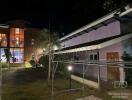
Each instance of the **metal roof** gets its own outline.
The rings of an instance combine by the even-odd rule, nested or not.
[[[58,40],[61,41],[62,41],[75,35],[78,34],[83,31],[93,27],[99,24],[111,19],[115,17],[115,14],[118,14],[119,17],[121,17],[128,14],[132,12],[132,8],[128,9],[124,10],[126,11],[120,12],[119,13],[119,9],[114,11],[113,12],[106,15],[88,24],[74,31],[63,37]]]

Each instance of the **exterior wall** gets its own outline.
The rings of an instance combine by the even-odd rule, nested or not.
[[[123,53],[123,45],[120,41],[120,43],[115,44],[101,49],[99,52],[99,59],[102,60],[106,60],[106,56],[107,52],[119,52],[119,58],[121,61],[121,57]]]
[[[25,63],[23,62],[26,61],[30,61],[32,58],[32,53],[35,52],[35,56],[38,57],[38,55],[39,55],[41,51],[36,47],[36,43],[35,42],[33,47],[32,43],[32,39],[36,40],[35,39],[37,38],[38,34],[37,34],[40,30],[41,29],[31,28],[25,28],[25,22],[20,20],[16,21],[12,21],[9,23],[9,27],[8,28],[4,28],[0,27],[0,38],[2,37],[1,34],[6,34],[7,38],[6,45],[0,45],[0,59],[1,59],[3,54],[5,54],[4,51],[4,49],[6,49],[10,50],[11,54],[13,55],[12,58],[14,57],[16,58],[18,57],[14,56],[14,52],[16,52],[18,56],[18,51],[20,55],[21,54],[19,58],[21,59],[21,62],[19,62],[19,63],[11,59],[10,58],[10,63],[14,65],[20,65],[20,63]],[[16,28],[19,28],[19,33],[16,34]],[[2,61],[5,62],[6,62],[6,60],[4,56],[3,60],[4,58],[5,60]],[[20,45],[16,45],[16,43],[18,44]]]
[[[38,55],[37,56],[38,52],[37,54],[38,49],[36,45],[36,39],[40,30],[38,29],[30,28],[26,30],[25,31],[25,39],[24,43],[25,47],[24,48],[25,52],[24,50],[24,60],[26,61],[30,61],[32,59],[32,55],[36,56],[35,57],[35,61],[36,60],[38,59],[36,58]]]
[[[98,66],[94,65],[86,65],[84,66],[85,68],[86,73],[85,71],[85,77],[87,77],[92,80],[95,81],[97,80],[98,76]],[[84,51],[75,53],[71,53],[67,55],[71,55],[72,59],[74,54],[75,57],[75,55],[78,56],[79,59],[77,60],[89,61],[90,60],[89,57],[90,59],[90,54],[95,54],[99,51],[95,50],[90,50],[92,51]],[[79,76],[83,74],[83,64],[73,64],[73,72],[75,75],[79,75]],[[101,78],[103,79],[102,76]],[[76,60],[75,58],[74,60]]]
[[[119,54],[119,60],[121,60],[121,57],[123,53],[123,46],[122,42],[115,44],[104,48],[99,51],[99,56],[100,60],[107,60],[107,58],[106,54],[109,52],[118,52]],[[102,66],[100,71],[101,75],[101,77],[105,80],[107,80],[107,66]],[[123,68],[121,68],[119,69],[120,73],[120,80],[124,80],[124,72]]]
[[[119,57],[121,61],[121,57],[123,53],[123,46],[122,42],[115,44],[104,48],[99,51],[99,60],[106,60],[106,56],[107,52],[119,52]],[[92,78],[97,79],[98,75],[98,67],[100,66],[95,66],[91,65],[93,66],[88,65],[84,67],[87,67],[86,74],[87,77],[91,77]],[[100,76],[102,80],[107,81],[107,66],[101,66],[100,69]],[[81,58],[84,58],[82,59],[80,60],[87,60],[89,55],[93,53],[94,53],[98,52],[94,50],[92,51],[82,52]],[[73,65],[75,66],[74,71],[76,73],[82,73],[83,67],[82,65]],[[121,67],[119,70],[120,70],[120,80],[124,80],[124,71]]]
[[[105,38],[117,35],[121,34],[120,33],[120,22],[118,21],[114,21],[116,22],[111,23],[106,26],[99,27],[98,29],[90,31],[90,32],[80,35],[71,39],[65,41],[61,43],[63,49],[63,46],[66,46],[64,48],[77,45],[80,44],[89,42]]]

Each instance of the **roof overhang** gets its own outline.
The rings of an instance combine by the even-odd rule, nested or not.
[[[96,20],[91,23],[86,25],[81,28],[80,28],[69,34],[65,36],[58,40],[61,41],[62,41],[75,35],[78,34],[83,31],[93,27],[101,23],[105,23],[104,22],[111,19],[115,17],[115,13],[116,15],[118,13],[116,9],[115,11],[109,14],[107,14],[107,15],[100,18]],[[118,14],[119,17],[121,17],[125,15],[129,15],[130,13],[130,16],[132,12],[132,8],[126,10],[125,11]]]
[[[55,52],[54,54],[60,54],[67,53],[78,52],[83,51],[94,50],[98,50],[102,48],[104,48],[111,45],[115,44],[124,40],[128,39],[132,37],[132,33],[130,33],[128,34],[123,36],[110,40],[103,43],[101,43],[97,45],[86,46],[72,49],[60,51]]]
[[[9,25],[0,25],[0,28],[9,28]]]

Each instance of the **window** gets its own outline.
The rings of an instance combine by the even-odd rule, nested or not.
[[[7,39],[6,34],[2,33],[0,33],[0,46],[5,47],[7,46]]]
[[[99,59],[99,58],[98,54],[90,54],[89,56],[89,60],[92,61],[98,61]]]
[[[5,56],[5,53],[4,48],[0,48],[0,58],[1,62],[6,62],[7,60]]]
[[[23,63],[23,56],[24,54],[23,49],[19,49],[13,48],[11,50],[10,48],[11,56],[12,56],[10,60],[11,63]]]
[[[24,59],[23,61],[24,57],[23,59],[24,55],[24,29],[16,28],[11,28],[10,31],[10,48],[11,56],[10,63],[23,63]]]
[[[90,61],[94,60],[92,53],[90,56]]]
[[[94,54],[94,60],[98,61],[96,60],[98,60],[98,55],[96,54]]]
[[[15,28],[15,33],[18,34],[19,34],[19,28]]]
[[[16,28],[12,28],[10,32],[10,47],[24,47],[24,30],[22,29]]]

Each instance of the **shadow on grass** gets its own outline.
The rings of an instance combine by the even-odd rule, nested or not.
[[[38,80],[47,80],[47,71],[46,71],[42,68],[23,68],[25,69],[20,69],[13,71],[12,70],[3,72],[2,79],[3,77],[3,84],[10,82],[14,84],[19,84],[34,82]]]

